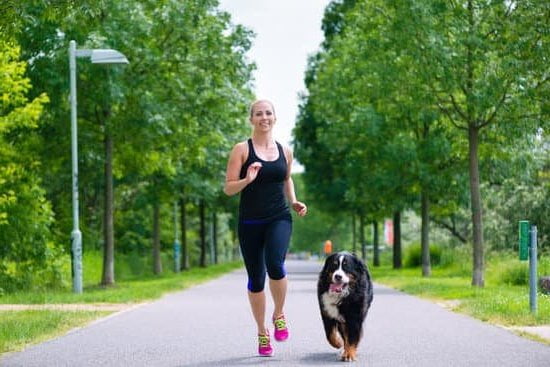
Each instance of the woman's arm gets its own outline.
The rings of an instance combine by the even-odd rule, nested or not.
[[[303,203],[297,200],[295,192],[294,184],[291,175],[291,169],[292,165],[293,157],[292,153],[290,149],[286,148],[285,150],[285,154],[287,161],[287,165],[288,169],[287,176],[284,183],[285,194],[293,209],[297,212],[299,216],[304,216],[307,212],[307,206]]]
[[[246,142],[236,144],[232,150],[228,161],[226,173],[226,179],[223,192],[230,197],[240,192],[250,183],[255,179],[261,167],[261,162],[253,162],[248,168],[246,177],[240,180],[240,173],[242,165],[248,154]]]

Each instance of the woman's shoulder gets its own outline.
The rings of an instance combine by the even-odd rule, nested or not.
[[[291,147],[285,144],[278,141],[277,140],[277,144],[279,144],[283,150],[286,156],[292,156],[292,151]]]
[[[239,142],[234,145],[233,149],[234,151],[238,151],[242,152],[244,151],[248,151],[248,140],[244,140],[244,141]]]
[[[236,143],[233,147],[232,152],[232,154],[241,157],[241,159],[248,157],[248,149],[249,151],[248,144],[248,140],[247,140]]]

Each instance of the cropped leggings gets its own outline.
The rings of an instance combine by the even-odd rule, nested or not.
[[[264,221],[244,220],[239,222],[238,233],[241,251],[244,261],[248,276],[248,290],[252,292],[260,292],[264,290],[265,283],[266,269],[270,278],[274,280],[279,280],[285,277],[286,274],[284,264],[286,253],[288,249],[292,228],[292,222],[291,218],[284,218],[266,222]]]

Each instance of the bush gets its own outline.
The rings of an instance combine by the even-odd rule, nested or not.
[[[487,254],[488,264],[487,273],[487,277],[497,284],[501,284],[527,286],[529,283],[529,261],[520,261],[516,252],[500,252],[491,252]],[[539,276],[550,274],[550,258],[541,255],[538,260],[538,264],[537,268]]]
[[[539,286],[540,290],[542,293],[550,295],[550,276],[541,276],[539,279]]]
[[[421,246],[418,242],[414,244],[410,245],[405,249],[404,260],[404,266],[410,268],[417,267],[421,266],[422,262],[421,253]],[[440,246],[432,244],[430,247],[430,265],[435,266],[441,264],[442,254],[442,250]]]
[[[500,284],[515,285],[527,285],[529,281],[529,269],[527,263],[517,261],[513,263],[506,263],[502,264],[499,271],[500,275],[498,279]]]

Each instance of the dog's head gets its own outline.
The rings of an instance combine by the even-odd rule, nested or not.
[[[354,286],[365,278],[366,268],[363,262],[353,254],[346,252],[340,252],[330,255],[325,261],[324,266],[320,274],[320,283],[321,283],[328,287],[328,292],[345,294]]]

